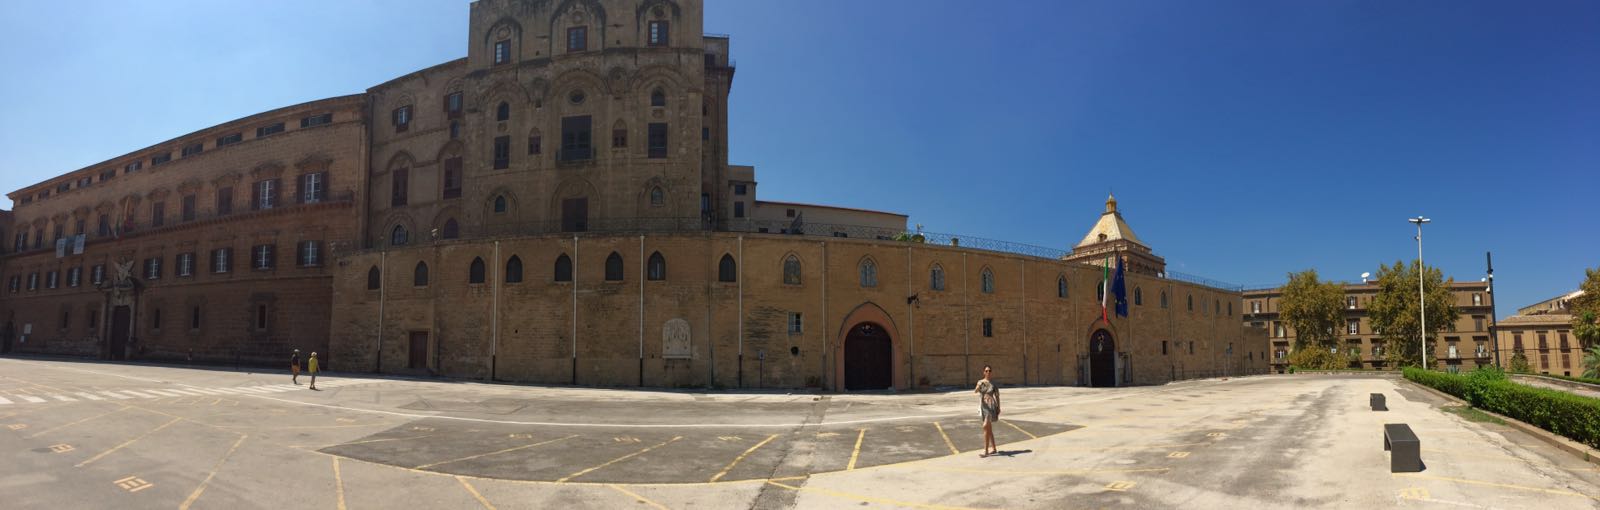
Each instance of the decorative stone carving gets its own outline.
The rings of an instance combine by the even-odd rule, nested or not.
[[[689,323],[681,318],[676,318],[667,321],[663,327],[662,339],[663,343],[662,353],[663,359],[687,359],[691,357],[691,332]]]

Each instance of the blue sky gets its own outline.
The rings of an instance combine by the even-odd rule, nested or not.
[[[1415,254],[1411,216],[1434,218],[1425,233],[1425,259],[1461,281],[1482,278],[1484,251],[1495,251],[1502,317],[1520,306],[1576,288],[1584,267],[1600,266],[1597,200],[1600,176],[1600,1],[1075,1],[961,2],[934,0],[788,2],[708,0],[705,31],[730,34],[737,71],[732,99],[731,161],[757,166],[763,198],[893,210],[927,229],[1067,249],[1089,229],[1113,189],[1133,229],[1178,271],[1240,284],[1270,284],[1307,267],[1342,281]],[[9,191],[213,124],[290,104],[349,93],[466,54],[467,1],[373,0],[250,2],[0,1],[0,96],[7,99],[0,135],[0,189]]]

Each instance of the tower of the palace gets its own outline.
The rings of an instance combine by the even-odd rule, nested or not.
[[[1126,271],[1134,273],[1152,275],[1160,275],[1165,273],[1165,262],[1163,258],[1154,254],[1150,247],[1142,242],[1133,232],[1117,208],[1117,202],[1114,196],[1108,196],[1104,212],[1095,224],[1084,237],[1063,260],[1079,262],[1099,266],[1105,265],[1109,256],[1123,258]]]

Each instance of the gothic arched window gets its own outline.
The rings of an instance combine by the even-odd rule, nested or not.
[[[480,284],[485,282],[486,278],[486,271],[485,264],[481,257],[475,257],[469,267],[469,284]]]
[[[414,286],[427,286],[429,283],[429,277],[428,268],[425,262],[421,262],[419,261],[414,270]]]
[[[621,281],[624,277],[623,259],[617,252],[613,252],[606,258],[604,269],[605,274],[604,277],[606,281]]]
[[[647,262],[647,280],[658,281],[665,280],[666,272],[666,266],[664,258],[659,252],[654,252],[649,258]]]
[[[982,293],[993,293],[995,289],[995,283],[994,276],[991,270],[986,267],[982,272],[980,277],[981,289]]]
[[[725,254],[720,260],[718,266],[718,280],[721,282],[737,282],[737,266],[733,257],[729,254]]]
[[[871,258],[863,259],[859,267],[859,279],[861,287],[876,287],[877,283],[877,274],[875,262]]]
[[[943,291],[946,287],[946,282],[945,273],[941,265],[935,264],[930,270],[930,290]]]
[[[802,269],[800,261],[795,255],[789,255],[783,263],[783,283],[791,285],[798,285],[802,283]]]
[[[573,281],[573,266],[571,258],[567,254],[562,254],[556,260],[554,264],[553,276],[553,280],[557,282],[569,282]]]
[[[509,283],[518,283],[522,282],[523,274],[522,262],[518,256],[514,255],[506,262],[504,282]]]
[[[367,290],[377,290],[381,288],[381,273],[378,267],[374,266],[369,269],[367,277]]]

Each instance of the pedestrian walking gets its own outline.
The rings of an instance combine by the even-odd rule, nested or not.
[[[300,372],[300,355],[298,349],[294,349],[291,356],[291,363],[292,381],[298,386],[298,376]]]
[[[977,384],[974,391],[980,396],[980,416],[982,420],[982,427],[984,438],[984,450],[979,457],[987,457],[998,453],[993,433],[993,423],[999,419],[1000,413],[1000,402],[998,386],[990,380],[992,373],[992,368],[986,365],[983,369],[983,378]]]
[[[317,352],[311,352],[307,363],[308,373],[311,379],[309,389],[316,390],[315,383],[316,377],[319,370],[317,356]]]

